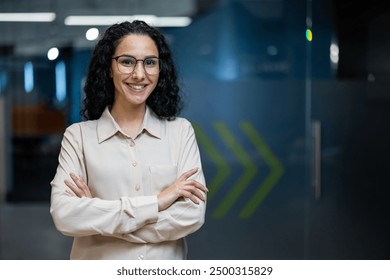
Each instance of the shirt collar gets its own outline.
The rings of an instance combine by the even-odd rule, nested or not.
[[[162,133],[162,122],[152,110],[147,106],[143,122],[141,126],[141,130],[139,131],[145,131],[150,135],[157,138],[161,139]]]
[[[120,127],[112,116],[107,106],[102,114],[102,115],[97,122],[97,134],[98,142],[100,143],[112,137],[118,132],[123,133]],[[162,131],[162,124],[158,117],[154,113],[147,105],[143,122],[141,126],[139,134],[143,132],[147,132],[150,136],[155,137],[161,139]]]

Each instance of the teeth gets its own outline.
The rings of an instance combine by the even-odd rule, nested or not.
[[[130,87],[136,90],[140,90],[144,88],[146,86],[142,85],[130,85]]]

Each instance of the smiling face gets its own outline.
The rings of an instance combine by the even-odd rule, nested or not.
[[[119,71],[117,65],[117,61],[113,59],[111,66],[111,73],[113,80],[115,91],[115,98],[113,107],[119,106],[129,108],[133,108],[141,106],[145,106],[147,98],[148,98],[155,88],[158,82],[159,74],[153,75],[146,74],[142,61],[138,61],[134,71],[130,74],[124,74]],[[112,57],[116,57],[124,55],[132,56],[138,60],[143,60],[147,58],[154,57],[158,58],[159,55],[157,47],[153,40],[148,35],[141,35],[131,34],[122,38]]]

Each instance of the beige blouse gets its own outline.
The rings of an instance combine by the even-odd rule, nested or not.
[[[66,129],[62,142],[57,171],[52,182],[51,207],[50,211],[57,229],[65,235],[74,237],[70,259],[185,259],[187,251],[184,237],[200,228],[204,222],[206,206],[201,200],[198,205],[187,199],[180,199],[164,211],[158,212],[157,194],[172,183],[183,173],[195,167],[199,168],[199,172],[191,178],[206,186],[201,166],[201,160],[193,128],[185,118],[177,118],[173,121],[159,120],[148,106],[139,135],[133,139],[122,132],[107,108],[99,120],[87,121],[74,124]],[[80,198],[67,192],[68,188],[63,181],[72,172],[82,176],[92,191],[93,198]]]

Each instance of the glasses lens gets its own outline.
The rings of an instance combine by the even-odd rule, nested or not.
[[[146,60],[145,58],[143,65],[144,63],[144,68],[147,73],[151,75],[155,75],[159,73],[160,71],[160,63],[158,58],[147,58]]]
[[[118,69],[121,73],[128,74],[132,73],[136,65],[136,59],[135,59],[131,57],[127,57],[123,56],[124,57],[119,57],[117,60]]]

